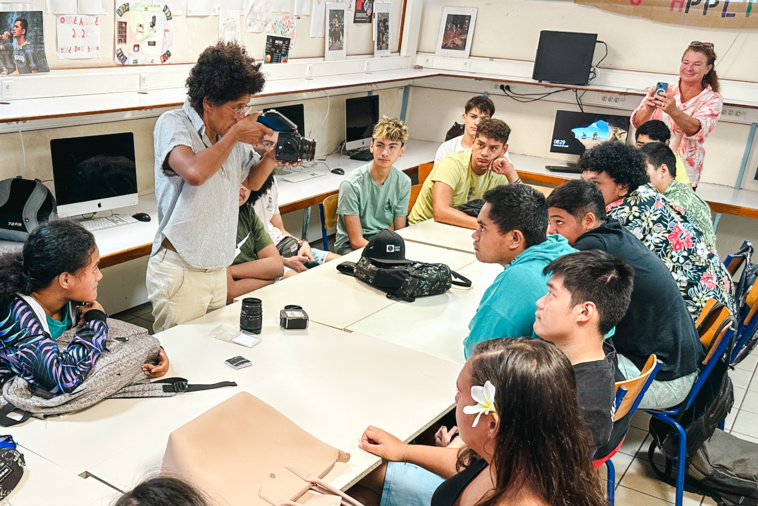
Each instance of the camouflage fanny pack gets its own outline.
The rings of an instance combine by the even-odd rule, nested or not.
[[[436,295],[445,293],[453,285],[464,287],[471,287],[471,281],[450,269],[446,264],[434,263],[413,262],[405,264],[388,264],[374,261],[364,256],[354,267],[353,275],[360,280],[387,293],[387,298],[412,302],[417,297]]]

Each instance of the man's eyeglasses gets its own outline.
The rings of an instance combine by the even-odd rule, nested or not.
[[[706,49],[713,50],[714,48],[714,44],[710,42],[693,41],[690,43],[690,47],[701,47]]]

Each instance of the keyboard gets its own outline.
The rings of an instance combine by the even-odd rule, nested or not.
[[[128,215],[121,215],[116,214],[109,216],[100,218],[86,219],[76,222],[90,232],[134,223],[138,223],[138,220]]]
[[[373,154],[370,150],[366,149],[367,150],[360,150],[350,155],[350,159],[362,161],[373,161]]]
[[[324,171],[311,170],[309,171],[297,172],[288,174],[281,177],[283,180],[288,182],[295,183],[307,180],[326,175]]]
[[[583,171],[578,164],[569,164],[564,166],[546,165],[545,168],[552,172],[557,172],[572,173],[581,174]]]

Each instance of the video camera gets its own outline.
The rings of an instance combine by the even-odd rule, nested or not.
[[[276,110],[272,109],[262,114],[258,117],[257,121],[279,133],[275,151],[275,159],[282,162],[289,162],[310,161],[314,159],[316,146],[316,140],[302,137],[297,131],[297,126],[290,120]]]

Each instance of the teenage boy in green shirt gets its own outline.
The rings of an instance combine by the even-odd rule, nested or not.
[[[458,207],[471,200],[480,199],[485,192],[497,186],[521,181],[514,167],[504,156],[507,150],[510,128],[501,120],[488,118],[481,120],[478,126],[472,149],[458,152],[441,159],[424,182],[417,200],[409,216],[410,223],[415,224],[432,218],[438,222],[471,229],[479,227],[476,218],[459,211]]]
[[[401,120],[383,117],[374,128],[370,149],[374,157],[374,161],[349,173],[340,185],[337,210],[338,218],[335,251],[340,254],[345,254],[365,246],[371,238],[383,229],[397,230],[406,226],[410,193],[411,181],[409,177],[393,165],[405,150],[404,144],[407,139],[407,128]]]

